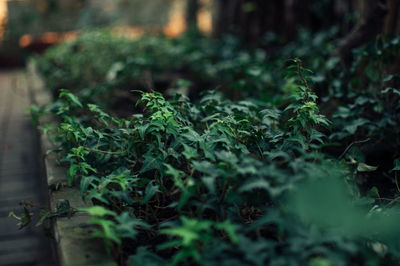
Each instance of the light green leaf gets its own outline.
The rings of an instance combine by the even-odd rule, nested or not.
[[[398,158],[394,160],[394,169],[393,167],[392,171],[400,171],[400,158]]]
[[[188,161],[189,160],[192,158],[197,158],[198,156],[197,148],[196,150],[195,148],[188,146],[190,145],[183,144],[184,150],[182,153]]]
[[[82,107],[83,107],[83,106],[79,99],[73,94],[68,91],[69,90],[62,89],[59,95],[60,98],[65,98],[69,100],[71,102],[75,103],[77,106]]]
[[[371,172],[377,170],[378,167],[371,166],[361,162],[359,162],[357,167],[357,171],[360,172]]]
[[[114,216],[118,215],[113,211],[109,210],[101,206],[96,205],[96,206],[85,208],[79,208],[78,210],[80,211],[89,213],[91,216],[102,217],[106,216],[107,215]]]

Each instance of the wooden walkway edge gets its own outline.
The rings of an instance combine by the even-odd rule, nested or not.
[[[56,265],[54,257],[54,251],[51,238],[46,237],[42,229],[33,225],[22,230],[18,230],[15,219],[7,217],[10,210],[19,208],[19,202],[26,200],[32,201],[42,206],[48,203],[46,185],[40,164],[42,159],[40,154],[38,134],[27,115],[26,107],[32,104],[32,96],[24,70],[0,71],[0,266]]]

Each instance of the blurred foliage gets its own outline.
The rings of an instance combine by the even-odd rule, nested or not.
[[[282,72],[286,63],[278,58],[307,58],[312,56],[314,60],[304,62],[314,69],[319,69],[316,78],[322,79],[325,75],[326,70],[322,67],[326,60],[333,53],[334,45],[328,41],[334,40],[336,29],[313,36],[307,31],[301,31],[298,42],[289,44],[270,53],[260,48],[247,49],[241,41],[230,35],[226,35],[220,41],[198,35],[187,34],[174,40],[163,36],[145,36],[136,40],[130,40],[119,37],[114,37],[109,31],[96,31],[83,34],[74,42],[63,44],[51,49],[43,56],[36,60],[49,88],[54,89],[57,96],[59,89],[68,89],[79,94],[84,99],[94,99],[98,102],[109,103],[114,90],[140,89],[154,87],[161,92],[174,87],[179,79],[183,79],[191,81],[193,85],[192,94],[198,97],[198,92],[205,87],[210,88],[220,87],[228,96],[239,99],[244,96],[254,96],[265,101],[273,101],[279,99],[280,93],[279,89],[282,84]],[[283,46],[282,42],[277,37],[267,34],[264,41],[266,45]],[[339,61],[331,59],[329,68],[333,68]]]

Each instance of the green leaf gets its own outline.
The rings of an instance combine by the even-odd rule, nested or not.
[[[355,134],[358,128],[369,123],[369,120],[363,118],[359,118],[355,120],[351,122],[351,123],[344,127],[344,130],[348,132],[350,134]]]
[[[71,93],[67,90],[63,89],[61,89],[59,96],[61,98],[65,98],[69,100],[71,102],[75,104],[80,107],[83,107],[82,103],[80,101],[75,95]]]
[[[181,135],[184,137],[188,140],[194,142],[201,142],[203,139],[202,138],[197,132],[190,128],[186,128],[188,129],[188,132]]]
[[[398,158],[394,160],[394,169],[393,167],[392,171],[400,171],[400,158]]]
[[[375,186],[371,188],[367,193],[367,197],[374,198],[374,199],[379,198],[380,198],[379,191],[377,187]]]
[[[116,226],[116,230],[122,237],[127,238],[135,239],[138,232],[137,227],[146,228],[150,228],[150,226],[144,222],[133,217],[127,212],[123,212],[118,216],[116,217],[116,221],[118,222]]]
[[[150,124],[146,124],[142,125],[137,125],[136,124],[135,129],[138,130],[140,136],[142,140],[144,140],[146,133],[147,129],[149,128]]]
[[[195,169],[200,172],[204,173],[211,174],[215,173],[216,166],[210,162],[208,161],[200,161],[202,162],[193,161],[192,164],[194,169]]]
[[[188,161],[189,160],[192,158],[197,158],[199,156],[196,148],[193,148],[185,144],[182,144],[184,148],[184,151],[182,153]]]
[[[68,184],[70,186],[72,185],[78,170],[78,165],[74,164],[71,164],[67,172]]]
[[[166,173],[166,174],[171,176],[175,179],[179,179],[183,174],[184,176],[184,172],[176,169],[170,165],[169,164],[165,164],[163,165],[167,168]]]
[[[161,171],[163,168],[163,160],[161,159],[161,155],[155,156],[153,155],[151,151],[149,152],[148,152],[144,155],[143,156],[144,160],[143,165],[140,171],[140,173],[144,173],[150,170],[155,169],[159,170],[161,173]]]
[[[114,212],[105,208],[105,207],[100,206],[96,205],[96,206],[85,208],[79,208],[78,211],[86,212],[90,214],[91,216],[102,217],[109,215],[111,216],[115,216],[118,215]]]
[[[99,179],[95,176],[83,176],[80,183],[80,192],[82,197],[88,190],[91,185],[94,185],[94,181],[98,181]]]
[[[271,186],[269,182],[263,179],[258,179],[249,182],[239,188],[239,192],[251,192],[255,189],[263,189],[267,191],[271,190]]]
[[[89,110],[97,114],[99,119],[107,126],[109,125],[109,124],[106,119],[109,118],[110,118],[110,116],[99,108],[97,105],[93,104],[89,104],[87,105],[89,109]]]
[[[357,167],[357,171],[360,172],[371,172],[377,170],[378,167],[371,166],[361,162],[359,162]]]
[[[237,156],[233,153],[229,151],[226,151],[222,150],[224,151],[215,152],[216,157],[220,160],[231,164],[235,164],[239,161],[238,160]]]
[[[147,250],[147,247],[141,246],[139,246],[136,251],[136,254],[129,257],[129,259],[131,262],[130,266],[141,266],[145,265],[158,266],[164,266],[169,264],[163,259],[154,253]]]
[[[86,174],[88,174],[89,171],[88,170],[92,171],[93,173],[97,173],[97,170],[95,169],[87,163],[85,162],[83,162],[79,164],[80,170]]]
[[[372,62],[366,67],[365,72],[366,76],[372,81],[375,82],[379,81],[380,78],[379,69],[377,68],[375,63]]]
[[[318,257],[310,259],[308,266],[331,266],[333,265],[331,261],[329,259],[321,257]]]
[[[106,241],[105,242],[108,247],[110,246],[109,242],[110,240],[118,244],[119,246],[121,243],[121,239],[119,235],[117,234],[116,230],[116,226],[114,222],[113,221],[99,218],[94,218],[89,221],[91,224],[95,224],[101,227],[101,231],[99,230],[93,232],[91,236],[97,238],[102,238]]]
[[[229,220],[226,220],[222,223],[218,223],[214,226],[218,229],[226,232],[232,242],[236,244],[239,240],[236,231],[237,233],[238,228],[240,227],[236,225],[231,223]]]
[[[145,191],[145,196],[141,202],[143,204],[147,203],[156,193],[160,192],[159,187],[159,185],[155,185],[154,180],[147,184]]]

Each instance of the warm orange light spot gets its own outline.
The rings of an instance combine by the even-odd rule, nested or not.
[[[73,41],[77,38],[80,33],[79,31],[71,31],[62,33],[52,32],[47,32],[37,37],[32,35],[28,34],[23,35],[19,40],[19,45],[21,48],[25,48],[29,46],[39,44],[43,45],[48,46],[62,42],[66,42]]]
[[[80,33],[80,31],[70,31],[63,33],[60,39],[60,41],[65,42],[71,42],[75,40],[76,40]]]
[[[200,2],[202,6],[198,13],[197,20],[198,26],[201,31],[209,35],[212,31],[212,1],[210,0],[201,0]]]
[[[1,0],[0,3],[0,41],[3,38],[5,27],[7,20],[7,15],[8,10],[7,9],[7,1],[5,0]]]
[[[170,13],[170,16],[168,24],[164,27],[164,34],[170,37],[175,37],[183,33],[186,29],[185,9],[185,5],[184,1],[179,0],[175,0],[172,5]]]
[[[23,48],[27,47],[27,46],[31,45],[31,44],[33,41],[33,37],[31,35],[27,34],[23,35],[19,40],[19,46]]]
[[[61,37],[62,37],[60,33],[52,32],[46,32],[39,38],[40,42],[46,44],[54,44],[60,41]]]
[[[113,27],[112,32],[118,36],[122,36],[129,39],[136,39],[142,36],[146,33],[145,29],[142,27],[121,26],[120,26],[118,27]]]
[[[113,27],[112,31],[115,35],[122,36],[131,39],[136,39],[146,34],[156,34],[163,33],[170,37],[176,37],[184,33],[187,27],[186,22],[186,5],[185,0],[172,0],[168,24],[164,26],[160,25],[156,26],[134,27],[130,26],[121,26]],[[20,47],[24,48],[29,46],[38,44],[49,45],[58,44],[56,43],[74,41],[82,31],[70,31],[68,32],[59,33],[53,32],[47,32],[39,36],[35,36],[28,34],[23,35],[20,39],[19,42]],[[198,15],[198,28],[205,33],[212,33],[212,11],[211,13],[212,0],[200,0],[201,6]],[[3,11],[5,19],[7,16],[7,9],[6,0],[0,0],[0,19]],[[2,9],[3,5],[4,3],[4,9]],[[0,39],[1,37],[1,30],[0,32]],[[0,25],[0,31],[1,29],[1,23]]]

